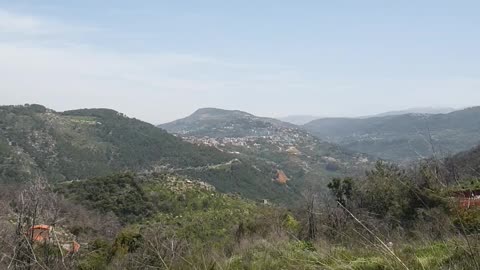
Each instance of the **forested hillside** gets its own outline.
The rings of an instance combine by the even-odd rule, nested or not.
[[[158,126],[172,133],[194,136],[223,137],[265,136],[272,135],[276,130],[284,128],[295,128],[295,125],[271,118],[260,117],[244,112],[236,110],[226,110],[214,108],[204,108],[196,111],[190,116]]]
[[[127,170],[138,171],[172,171],[202,179],[215,185],[222,192],[237,192],[251,198],[282,200],[294,199],[299,190],[289,190],[273,182],[277,168],[264,162],[258,162],[254,164],[250,161],[205,145],[196,145],[189,143],[147,123],[126,116],[113,110],[103,109],[88,109],[60,112],[56,112],[39,105],[30,105],[26,106],[0,106],[0,182],[22,182],[39,176],[54,182],[87,178],[106,175],[114,172]]]
[[[230,269],[478,269],[476,255],[480,253],[480,214],[474,196],[480,186],[478,148],[443,159],[436,157],[403,167],[387,162],[376,162],[374,166],[367,156],[346,151],[339,147],[322,141],[300,129],[280,124],[268,125],[268,120],[262,120],[263,125],[239,125],[248,130],[249,135],[234,137],[217,137],[181,135],[173,136],[161,129],[111,110],[95,109],[55,112],[38,105],[1,107],[2,175],[0,198],[0,267],[23,269]],[[47,235],[38,240],[35,230],[49,230]]]
[[[270,118],[260,117],[242,111],[207,108],[198,110],[188,117],[158,126],[180,137],[195,144],[212,146],[224,152],[233,154],[240,158],[248,159],[257,164],[264,162],[271,164],[280,171],[278,175],[283,175],[284,180],[276,179],[290,188],[303,191],[315,187],[323,189],[326,182],[332,177],[350,175],[363,171],[372,164],[370,157],[366,155],[347,150],[334,144],[322,141],[294,125]]]
[[[113,110],[102,109],[80,110],[58,113],[38,105],[16,106],[0,107],[0,133],[2,160],[3,164],[1,173],[3,181],[18,181],[18,174],[28,174],[32,175],[44,173],[46,177],[54,181],[69,180],[107,174],[117,170],[134,169],[146,169],[161,165],[177,167],[186,166],[201,166],[229,161],[229,156],[210,148],[194,146],[170,135],[164,131],[138,120],[129,118]]]
[[[330,142],[336,143],[348,149],[369,154],[384,159],[399,161],[421,159],[434,155],[443,157],[469,149],[480,143],[480,106],[444,114],[408,114],[361,119],[341,118],[329,118],[315,120],[302,126],[307,130],[320,138]]]

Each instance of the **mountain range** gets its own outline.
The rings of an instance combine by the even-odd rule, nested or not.
[[[357,118],[366,118],[377,117],[392,116],[408,114],[446,114],[457,110],[455,108],[447,107],[418,107],[416,108],[411,108],[403,110],[401,110],[389,111],[369,116],[365,116],[359,117]]]
[[[40,105],[28,105],[24,106],[0,106],[0,183],[24,182],[36,178],[45,178],[52,182],[60,182],[108,175],[118,171],[165,172],[174,173],[200,179],[213,185],[221,192],[238,193],[248,198],[277,200],[295,199],[296,192],[274,182],[278,169],[265,161],[253,161],[217,149],[209,146],[192,144],[170,134],[159,128],[109,109],[85,109],[62,112],[56,112]]]
[[[277,118],[280,120],[289,123],[297,125],[303,125],[314,120],[322,118],[323,117],[311,115],[289,115],[289,116]]]
[[[321,119],[299,126],[271,118],[260,117],[241,111],[233,111],[211,108],[199,109],[190,116],[157,127],[109,109],[86,109],[57,112],[40,105],[0,106],[0,182],[7,183],[22,181],[43,177],[53,182],[60,182],[102,176],[121,171],[149,172],[167,172],[194,178],[209,183],[221,192],[237,193],[252,199],[267,199],[280,202],[294,201],[307,189],[314,186],[322,187],[332,178],[358,174],[371,166],[373,161],[378,158],[400,161],[407,161],[429,156],[460,152],[474,147],[480,140],[480,108],[470,108],[446,114],[409,114],[359,119],[337,118]]]
[[[415,108],[411,108],[403,110],[390,111],[372,115],[355,117],[350,118],[362,118],[362,119],[366,118],[379,117],[399,115],[408,114],[444,114],[452,112],[456,110],[456,109],[449,107],[419,107]],[[297,125],[303,125],[315,120],[325,118],[331,118],[329,117],[324,117],[312,115],[288,115],[290,116],[282,117],[278,118],[279,120]]]
[[[392,115],[359,119],[355,118],[327,118],[314,120],[302,126],[306,130],[323,140],[337,144],[349,150],[368,154],[379,158],[396,161],[409,161],[434,156],[445,156],[467,150],[480,143],[480,107],[474,107],[443,114],[411,114]]]
[[[472,265],[470,253],[459,253],[465,242],[445,248],[445,243],[457,243],[459,234],[455,231],[458,218],[474,233],[478,231],[478,209],[456,211],[452,198],[455,194],[473,194],[472,189],[480,187],[480,147],[445,158],[427,159],[403,168],[387,162],[375,162],[375,155],[398,153],[404,158],[402,138],[415,142],[414,131],[426,126],[428,141],[433,153],[439,152],[437,144],[451,147],[456,152],[477,137],[479,107],[445,114],[410,114],[359,119],[328,119],[316,120],[302,127],[270,118],[259,117],[245,112],[210,108],[198,110],[188,117],[157,127],[109,109],[86,109],[57,112],[40,105],[20,106],[0,106],[0,232],[5,245],[0,245],[0,253],[4,257],[21,250],[17,265],[30,265],[32,254],[39,258],[43,269],[136,269],[154,268],[187,269],[200,265],[230,269],[290,269],[345,268],[406,269],[405,265],[392,266],[392,257],[384,257],[385,250],[367,250],[377,238],[367,227],[375,227],[379,235],[387,235],[396,227],[403,233],[394,238],[401,258],[414,268],[433,269]],[[323,125],[322,132],[330,132],[326,138],[330,140],[339,134],[365,134],[356,139],[359,145],[372,136],[386,148],[377,152],[365,143],[366,154],[348,150],[349,146],[327,142],[306,129],[319,122]],[[47,227],[54,239],[26,245],[19,232],[41,230]],[[336,247],[324,255],[316,249],[321,246]],[[10,260],[0,260],[0,264],[8,269]],[[363,220],[361,226],[351,226],[361,222],[351,212]],[[360,243],[367,243],[352,247],[352,241]],[[74,254],[64,256],[63,249]],[[257,264],[264,259],[269,264]],[[424,239],[431,234],[433,241]],[[441,256],[440,263],[432,260]]]

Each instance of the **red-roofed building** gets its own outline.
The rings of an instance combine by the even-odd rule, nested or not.
[[[466,209],[473,207],[479,207],[480,205],[480,189],[475,189],[477,190],[471,190],[459,191],[455,192],[455,196],[458,200],[460,207]]]

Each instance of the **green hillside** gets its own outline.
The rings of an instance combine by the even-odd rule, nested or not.
[[[293,190],[304,190],[315,186],[323,189],[326,182],[332,177],[350,175],[361,172],[370,166],[371,162],[368,156],[344,149],[334,144],[322,141],[294,125],[270,118],[260,117],[242,111],[207,108],[198,110],[188,117],[158,126],[180,137],[195,144],[213,146],[224,152],[231,153],[242,159],[247,159],[257,164],[265,162],[284,172],[288,178],[286,185]]]
[[[21,193],[27,195],[29,190],[36,190],[37,199],[26,197],[26,208],[40,211],[29,211],[24,222],[28,225],[33,215],[37,223],[54,224],[56,237],[63,239],[75,239],[80,245],[79,251],[73,255],[61,253],[62,247],[55,242],[35,243],[32,248],[26,248],[20,238],[11,237],[15,232],[19,207],[25,204],[17,199],[20,189],[0,190],[0,204],[5,206],[0,213],[1,235],[0,254],[4,255],[0,267],[6,268],[11,264],[20,269],[226,269],[233,270],[256,269],[476,269],[474,255],[480,251],[479,241],[474,233],[479,231],[478,213],[475,209],[467,210],[457,209],[448,197],[437,197],[443,193],[432,186],[425,188],[420,179],[413,181],[415,174],[405,172],[393,165],[378,163],[374,169],[355,181],[336,179],[329,184],[330,195],[310,202],[313,197],[304,197],[299,207],[285,208],[273,205],[265,205],[233,195],[219,193],[210,185],[174,174],[156,173],[125,173],[56,184],[52,190],[43,184],[29,186]],[[473,234],[466,239],[458,235],[466,229]],[[340,198],[343,205],[331,204]],[[12,252],[11,246],[19,247]]]
[[[480,143],[480,107],[476,107],[445,114],[408,114],[361,119],[341,118],[329,118],[315,120],[302,126],[308,131],[322,139],[342,146],[353,151],[363,152],[384,159],[400,161],[419,159],[429,157],[434,154],[443,156],[467,150]]]
[[[278,200],[294,200],[298,190],[289,190],[272,182],[276,172],[275,167],[264,162],[253,162],[208,146],[190,144],[150,124],[126,116],[113,110],[103,109],[88,109],[60,112],[56,112],[39,105],[0,107],[0,182],[21,182],[40,176],[54,182],[87,178],[106,175],[119,171],[129,170],[136,171],[172,171],[204,180],[216,186],[218,190],[225,192],[235,192],[251,198]]]
[[[295,128],[295,125],[271,118],[260,117],[244,112],[236,110],[226,110],[214,108],[204,108],[196,111],[190,116],[165,124],[159,125],[159,127],[173,133],[195,136],[222,137],[234,137],[257,136],[267,136],[282,128]]]

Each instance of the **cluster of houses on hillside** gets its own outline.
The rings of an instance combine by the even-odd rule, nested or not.
[[[182,139],[186,141],[194,144],[211,146],[219,148],[227,146],[250,147],[256,147],[260,146],[260,141],[266,141],[271,144],[274,144],[286,149],[295,145],[304,139],[303,135],[289,130],[285,130],[284,132],[278,132],[273,135],[252,136],[236,137],[221,137],[217,138],[205,136],[204,137],[200,137],[184,135],[180,135]]]

